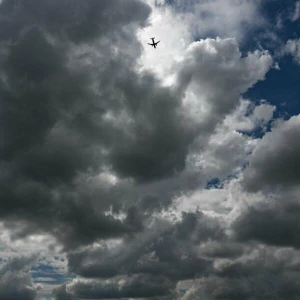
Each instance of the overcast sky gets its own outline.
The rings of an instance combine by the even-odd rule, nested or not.
[[[291,0],[10,0],[1,0],[0,8],[0,300],[148,299],[153,300],[257,300],[262,299],[295,300],[300,298],[300,53],[300,1]],[[160,41],[156,50],[148,45],[152,37]]]

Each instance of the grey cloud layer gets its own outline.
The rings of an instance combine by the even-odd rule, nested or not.
[[[37,256],[27,257],[23,256],[14,258],[4,264],[4,265],[0,270],[0,294],[2,299],[9,299],[16,300],[18,299],[31,300],[35,299],[36,295],[36,290],[33,286],[30,274],[27,273],[30,267],[36,260]]]
[[[249,167],[245,172],[244,185],[248,190],[255,191],[260,189],[280,186],[283,187],[289,187],[299,184],[299,167],[300,159],[299,155],[300,143],[299,116],[295,116],[286,121],[280,123],[268,133],[264,136],[261,142],[255,150],[251,158]]]
[[[93,280],[93,281],[76,280],[72,284],[67,286],[63,285],[54,291],[58,299],[75,299],[79,298],[96,299],[107,299],[130,298],[147,298],[164,297],[170,295],[170,290],[174,290],[174,283],[165,279],[164,277],[160,277],[142,276],[140,275],[127,278],[117,278],[110,281]]]
[[[157,220],[151,231],[146,232],[124,242],[120,245],[111,246],[105,245],[92,249],[91,248],[78,252],[70,253],[68,259],[70,271],[89,279],[78,279],[55,291],[57,299],[63,299],[67,295],[71,297],[111,298],[127,297],[136,298],[163,296],[170,296],[178,281],[192,278],[202,275],[207,276],[212,270],[212,258],[203,259],[197,255],[197,244],[212,239],[221,239],[226,237],[218,220],[206,217],[202,212],[184,214],[181,221],[175,225],[162,220]],[[114,280],[114,276],[124,276]],[[137,289],[136,284],[142,286]],[[124,283],[120,284],[123,279]]]
[[[300,206],[298,201],[291,202],[289,199],[286,203],[267,208],[261,207],[256,209],[252,208],[250,209],[237,220],[234,225],[238,239],[242,241],[249,240],[254,240],[277,246],[285,246],[299,248],[300,246],[299,236],[300,232],[299,228]]]
[[[299,116],[293,116],[289,120],[281,121],[268,133],[264,136],[254,151],[250,160],[249,167],[245,170],[242,182],[243,188],[250,192],[264,192],[264,200],[260,203],[249,208],[237,219],[233,225],[238,239],[243,241],[248,240],[255,240],[272,245],[299,248],[299,210],[300,206],[299,199],[299,169],[300,158],[299,156],[300,144]]]
[[[162,275],[167,278],[174,281],[191,278],[197,274],[207,272],[208,268],[211,263],[210,259],[206,260],[197,257],[195,246],[199,243],[211,239],[220,239],[225,237],[221,224],[217,220],[209,218],[199,212],[184,214],[181,222],[174,224],[161,220],[157,220],[155,226],[149,230],[125,242],[120,246],[111,248],[106,246],[97,249],[89,249],[79,252],[70,253],[68,258],[70,270],[85,277],[95,278],[98,277],[107,278],[120,274],[124,275],[128,274],[150,274],[154,276]]]

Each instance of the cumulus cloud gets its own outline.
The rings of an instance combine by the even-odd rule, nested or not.
[[[299,184],[299,178],[298,169],[299,159],[298,155],[299,151],[299,126],[300,118],[299,115],[290,118],[289,120],[280,122],[274,127],[271,132],[267,133],[254,151],[250,161],[249,168],[246,169],[244,175],[244,181],[245,187],[249,190],[256,191],[262,188],[275,187],[279,186],[283,187],[287,187]]]
[[[296,1],[295,4],[294,8],[294,12],[292,13],[290,17],[293,22],[297,21],[300,17],[300,1]]]
[[[297,283],[297,277],[294,277],[289,274],[286,275],[279,284],[268,274],[258,275],[249,277],[225,278],[212,277],[207,279],[204,279],[196,283],[181,299],[190,300],[195,299],[218,299],[222,298],[231,299],[240,299],[241,296],[244,299],[275,299],[286,299],[286,297],[290,297],[290,299],[296,299],[299,292],[299,287]]]
[[[270,105],[266,100],[261,100],[259,105],[255,105],[254,103],[249,100],[244,99],[234,112],[226,117],[224,124],[231,129],[245,133],[250,133],[256,130],[267,131],[267,125],[269,125],[273,118],[273,115],[276,110],[276,106]]]
[[[299,64],[300,64],[300,39],[291,39],[289,40],[288,40],[284,48],[284,53],[291,55],[296,63]]]
[[[139,276],[141,275],[123,279],[125,278],[119,278],[107,281],[75,279],[71,283],[62,286],[54,291],[58,300],[83,298],[94,299],[106,299],[129,298],[146,298],[163,297],[169,295],[171,289],[174,289],[174,284],[171,282],[159,277]]]
[[[251,208],[237,219],[234,225],[238,239],[241,240],[254,240],[273,245],[280,246],[287,246],[299,248],[300,244],[299,243],[299,203],[290,202],[283,205],[275,205],[272,207],[267,207]]]
[[[266,21],[262,15],[260,9],[261,1],[249,1],[233,0],[235,1],[223,0],[204,1],[196,0],[179,0],[169,1],[165,0],[161,1],[147,0],[147,2],[151,3],[155,2],[158,6],[167,5],[167,8],[174,10],[182,16],[184,20],[189,26],[190,30],[195,37],[214,37],[219,36],[223,38],[231,37],[235,37],[239,40],[244,39],[251,30],[260,26],[264,26]]]
[[[6,299],[18,299],[31,300],[35,299],[36,295],[36,287],[33,285],[31,277],[28,272],[30,267],[36,260],[37,255],[29,257],[16,257],[13,259],[11,259],[4,264],[0,270],[1,277],[0,282],[0,292],[1,298]]]
[[[71,253],[68,258],[70,271],[90,279],[85,281],[80,279],[73,280],[70,284],[55,291],[58,299],[63,299],[59,294],[86,298],[117,298],[121,297],[140,298],[163,296],[170,296],[178,281],[208,274],[212,268],[212,259],[208,257],[204,259],[197,255],[197,246],[200,242],[212,239],[216,240],[225,237],[220,220],[206,216],[201,212],[195,213],[184,213],[181,220],[175,223],[158,220],[156,226],[145,234],[136,236],[134,240],[118,241]],[[137,283],[141,288],[134,287]],[[95,293],[91,297],[90,292]],[[95,278],[102,278],[101,281]]]
[[[155,226],[146,232],[131,239],[109,245],[105,244],[94,248],[89,248],[82,251],[70,253],[68,258],[70,270],[85,277],[89,277],[94,278],[98,277],[107,278],[120,274],[124,275],[129,274],[148,274],[157,276],[161,275],[170,280],[175,281],[192,277],[198,273],[202,273],[208,270],[212,261],[202,259],[197,256],[196,247],[197,243],[211,239],[218,239],[224,236],[224,233],[220,221],[214,218],[207,217],[202,213],[197,213],[185,213],[181,216],[182,220],[175,223],[162,220],[157,220]]]

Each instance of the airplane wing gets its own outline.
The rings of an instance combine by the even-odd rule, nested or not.
[[[157,41],[159,42],[156,42],[157,45],[160,41]]]
[[[147,43],[149,45],[153,46],[153,44]]]

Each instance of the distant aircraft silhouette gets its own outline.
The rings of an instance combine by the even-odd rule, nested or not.
[[[153,46],[155,49],[157,45],[160,41],[156,42],[154,42],[154,40],[156,38],[150,38],[152,39],[152,43],[151,44],[149,43],[146,44]]]

